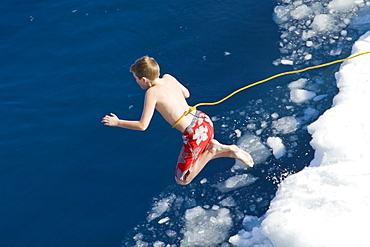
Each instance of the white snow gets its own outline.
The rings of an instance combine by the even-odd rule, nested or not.
[[[237,234],[228,240],[237,246],[312,247],[345,247],[349,246],[360,247],[369,245],[368,234],[370,230],[370,151],[370,120],[367,113],[367,108],[370,104],[370,55],[365,55],[354,59],[344,62],[336,76],[339,93],[334,99],[333,107],[325,112],[318,120],[310,125],[308,129],[313,138],[311,144],[315,150],[315,157],[309,166],[298,173],[290,176],[281,183],[267,213],[260,219],[262,223],[249,230],[246,226]],[[370,31],[357,41],[353,47],[352,54],[370,51]],[[267,245],[254,244],[262,241]]]

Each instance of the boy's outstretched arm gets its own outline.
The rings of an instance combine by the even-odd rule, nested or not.
[[[118,116],[113,113],[109,115],[107,115],[102,119],[102,123],[104,123],[104,125],[116,127],[120,127],[128,129],[136,130],[145,131],[149,125],[149,124],[154,113],[156,102],[154,97],[147,93],[145,97],[144,106],[141,118],[139,121],[122,120],[118,118]]]
[[[104,123],[104,125],[116,127],[120,127],[135,130],[142,130],[142,131],[146,129],[140,122],[141,121],[134,121],[122,120],[117,117],[114,113],[110,113],[110,115],[106,115],[102,120],[102,123]]]

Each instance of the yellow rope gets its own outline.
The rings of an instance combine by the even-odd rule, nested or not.
[[[355,58],[362,55],[369,54],[370,52],[370,51],[362,53],[346,58],[337,60],[319,65],[313,66],[298,70],[285,72],[277,74],[263,80],[258,81],[241,88],[233,92],[227,96],[220,100],[212,103],[199,103],[194,106],[192,106],[186,111],[183,114],[172,126],[172,128],[175,128],[177,124],[181,121],[181,119],[199,106],[204,105],[208,105],[208,106],[212,105],[216,105],[221,103],[226,100],[238,93],[244,90],[257,85],[273,79],[281,76],[291,74],[303,72],[309,70],[323,67],[338,63]]]

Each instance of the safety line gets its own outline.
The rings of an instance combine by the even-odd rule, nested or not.
[[[210,103],[199,103],[194,106],[190,106],[190,108],[186,111],[183,114],[172,126],[172,128],[175,128],[182,118],[198,107],[201,106],[208,106],[215,105],[219,104],[233,96],[238,93],[244,90],[265,82],[276,78],[285,75],[299,73],[309,70],[329,66],[333,64],[344,62],[344,61],[352,59],[362,55],[369,54],[370,52],[370,51],[362,53],[346,58],[342,59],[341,59],[326,63],[314,66],[313,66],[298,70],[285,72],[277,74],[267,78],[248,85],[237,90],[236,90],[227,96],[218,101]]]

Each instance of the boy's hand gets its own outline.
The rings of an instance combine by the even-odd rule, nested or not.
[[[105,124],[104,125],[112,126],[116,127],[118,126],[119,118],[113,113],[111,113],[109,117],[109,115],[107,115],[103,118],[101,122]]]

